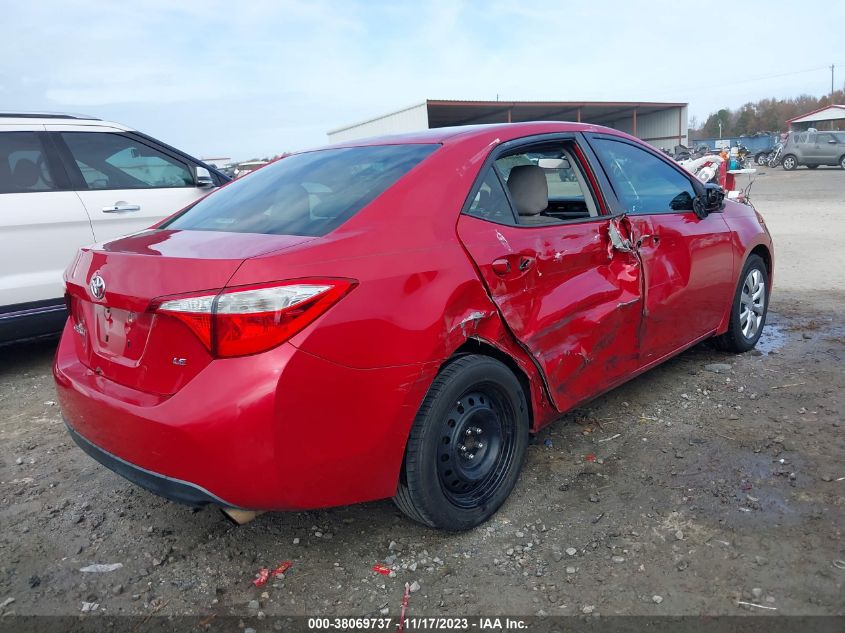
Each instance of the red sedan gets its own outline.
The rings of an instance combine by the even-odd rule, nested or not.
[[[550,122],[441,129],[349,143],[289,156],[215,192],[148,231],[81,250],[66,272],[69,315],[53,367],[62,408],[71,436],[91,456],[137,484],[178,501],[252,510],[301,510],[392,497],[403,511],[420,523],[451,530],[469,529],[491,516],[514,488],[531,434],[572,409],[709,337],[735,353],[751,349],[762,334],[772,279],[773,246],[762,217],[749,205],[724,199],[721,189],[704,185],[659,152],[631,136],[598,126]]]

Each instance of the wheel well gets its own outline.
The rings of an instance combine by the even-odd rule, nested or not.
[[[750,255],[757,255],[762,258],[766,267],[769,278],[771,278],[772,270],[772,263],[771,254],[766,246],[762,245],[758,245],[751,251]]]
[[[529,419],[533,425],[534,417],[529,378],[511,356],[494,346],[479,339],[469,338],[457,349],[448,362],[459,356],[469,354],[475,354],[489,356],[501,362],[509,368],[517,378],[522,389],[528,409]]]

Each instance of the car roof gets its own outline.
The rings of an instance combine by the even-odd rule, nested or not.
[[[135,129],[118,123],[103,120],[92,116],[81,114],[44,112],[0,111],[0,126],[33,126],[39,128],[43,126],[56,126],[63,125],[86,126],[117,129],[125,131],[133,131]]]
[[[617,130],[594,124],[560,121],[537,121],[529,122],[471,125],[435,128],[401,134],[355,139],[326,146],[332,148],[395,144],[430,144],[435,143],[446,144],[488,138],[490,142],[502,142],[523,137],[542,134],[576,132],[587,132],[608,133],[628,138],[636,138]]]

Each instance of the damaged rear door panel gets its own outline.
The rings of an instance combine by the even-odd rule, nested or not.
[[[535,358],[546,377],[555,407],[563,411],[618,382],[620,378],[635,371],[638,366],[638,340],[641,321],[641,270],[635,253],[618,251],[610,244],[610,218],[602,217],[582,222],[540,226],[509,226],[496,224],[463,214],[458,222],[458,235],[480,271],[485,285],[514,335]]]

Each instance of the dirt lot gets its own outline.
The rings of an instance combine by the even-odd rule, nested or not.
[[[491,522],[468,534],[436,533],[405,520],[389,501],[317,512],[264,515],[245,527],[232,527],[214,507],[195,511],[145,493],[91,460],[65,434],[49,373],[53,342],[0,348],[0,604],[6,614],[79,614],[84,603],[97,603],[98,614],[280,614],[397,615],[405,582],[415,583],[409,612],[428,615],[451,614],[845,614],[845,527],[845,316],[845,255],[845,171],[824,168],[786,173],[777,168],[759,176],[752,192],[775,237],[777,251],[776,286],[768,324],[759,351],[732,357],[703,344],[569,415],[534,441],[517,491]],[[291,560],[288,574],[258,589],[250,582],[258,568]],[[122,563],[120,570],[83,574],[79,568],[95,563]],[[383,577],[370,569],[378,561],[395,567],[395,577]]]

